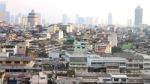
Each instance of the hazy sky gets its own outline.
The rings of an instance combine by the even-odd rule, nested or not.
[[[21,13],[26,14],[32,10],[30,9],[34,9],[36,12],[41,13],[42,17],[46,18],[46,21],[53,22],[61,21],[61,16],[62,14],[66,14],[71,18],[73,19],[77,13],[78,14],[81,16],[86,17],[90,16],[99,18],[99,23],[106,23],[107,21],[108,13],[111,12],[113,17],[113,23],[118,24],[127,24],[127,20],[131,18],[133,23],[134,21],[134,11],[138,4],[139,5],[143,8],[143,23],[150,24],[150,0],[0,0],[6,2],[7,6],[7,9],[13,14]]]

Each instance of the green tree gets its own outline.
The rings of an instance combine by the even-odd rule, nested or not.
[[[39,55],[38,53],[39,57],[43,57],[47,58],[48,56],[48,55],[45,51],[41,51],[40,53],[39,51]]]
[[[112,53],[122,52],[121,51],[123,50],[119,47],[115,47],[117,46],[113,47],[112,48]]]

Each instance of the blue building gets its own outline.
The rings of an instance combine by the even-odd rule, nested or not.
[[[139,5],[135,10],[135,23],[134,21],[135,26],[139,26],[138,27],[142,25],[143,23],[142,24],[143,18],[143,10]]]
[[[5,21],[5,16],[6,8],[6,4],[4,2],[0,2],[0,22]]]

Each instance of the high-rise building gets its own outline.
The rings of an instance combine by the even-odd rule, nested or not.
[[[22,28],[26,28],[28,24],[28,18],[26,16],[22,16],[21,25],[24,27]]]
[[[79,24],[86,24],[86,21],[84,17],[79,17]]]
[[[108,16],[108,25],[112,25],[112,13],[109,13]]]
[[[43,17],[41,24],[45,26],[46,25],[46,21]]]
[[[14,15],[11,15],[10,18],[10,24],[14,24],[15,23],[15,19]]]
[[[142,25],[143,17],[143,9],[139,6],[135,8],[135,20],[134,25],[137,26],[141,26]]]
[[[98,22],[99,18],[97,16],[94,20],[94,25],[98,25]]]
[[[6,21],[5,20],[5,16],[6,8],[6,4],[4,2],[0,2],[0,22]]]
[[[127,21],[127,25],[130,26],[132,26],[132,19],[128,19]]]
[[[84,18],[81,17],[77,14],[75,18],[76,18],[76,24],[85,24],[85,22]]]
[[[22,16],[23,15],[19,14],[17,16],[16,14],[15,20],[15,24],[20,25],[21,25],[22,21]]]
[[[67,15],[65,14],[63,14],[62,17],[62,23],[65,24],[69,23],[69,19]]]
[[[86,24],[89,25],[93,25],[93,17],[87,17],[86,20]]]
[[[76,14],[75,19],[75,23],[78,24],[79,24],[79,16],[80,15]]]
[[[7,11],[5,13],[5,21],[8,23],[10,23],[10,13],[11,12]]]
[[[33,28],[34,27],[38,25],[40,21],[40,20],[39,16],[40,18],[39,14],[35,13],[33,9],[28,15],[28,25]]]
[[[26,28],[28,25],[28,20],[27,16],[20,14],[19,14],[15,16],[15,24],[23,27],[24,28]]]

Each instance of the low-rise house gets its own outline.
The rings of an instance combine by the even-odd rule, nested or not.
[[[91,50],[92,46],[87,43],[89,42],[83,41],[75,41],[74,44],[74,52],[77,53],[84,53],[88,51],[89,50]]]
[[[6,45],[2,46],[2,52],[7,53],[8,53],[8,56],[14,56],[15,54],[15,46],[13,45]]]
[[[112,80],[110,79],[112,79],[110,74],[98,73],[91,73],[83,72],[79,73],[80,72],[76,73],[75,77],[77,77],[81,79],[81,84],[83,83],[84,84],[101,84],[106,83],[111,84],[112,82]]]
[[[83,73],[77,72],[79,73],[76,73],[75,77],[80,78],[81,82],[81,84],[83,83],[84,84],[127,84],[128,80],[126,75],[113,75],[105,73],[93,73],[81,72]]]
[[[18,44],[17,42],[15,46],[15,50],[14,54],[19,55],[21,55],[25,56],[26,54],[26,49],[25,42],[18,42]]]
[[[31,79],[31,84],[48,84],[48,79],[47,74],[43,73],[45,72],[40,72],[36,75],[33,75]]]
[[[150,56],[145,54],[138,54],[140,55],[144,58],[143,63],[143,70],[141,70],[142,73],[148,75],[150,75]]]
[[[97,84],[111,84],[112,82],[112,78],[110,74],[105,74],[103,73],[102,75],[101,73],[99,77],[98,75],[98,79]]]
[[[61,76],[57,77],[57,84],[81,84],[81,79],[80,78],[68,77],[59,77]]]
[[[140,55],[135,53],[128,52],[125,52],[121,53],[116,53],[111,56],[115,57],[113,56],[117,57],[121,57],[126,59],[127,60],[126,65],[126,70],[125,74],[126,74],[128,78],[128,82],[131,83],[135,83],[133,84],[140,83],[141,84],[142,82],[142,78],[140,77],[142,73],[141,74],[141,70],[143,70],[143,62],[144,58]]]
[[[96,72],[109,73],[114,74],[119,73],[117,74],[125,72],[126,68],[126,59],[119,57],[88,57],[88,71],[91,72]]]
[[[87,72],[88,70],[87,61],[87,57],[70,57],[69,68],[70,69],[75,71],[76,72]]]
[[[5,70],[5,72],[6,72],[10,73],[8,72],[14,73],[19,72],[17,73],[21,72],[25,72],[29,71],[40,70],[40,68],[36,68],[34,67],[34,63],[33,59],[32,59],[28,57],[0,57],[0,69]]]
[[[100,42],[95,44],[94,51],[99,54],[104,54],[113,52],[112,51],[112,46],[110,42],[108,41],[106,42]]]
[[[127,76],[125,75],[112,75],[112,80],[113,84],[127,84],[128,80],[127,82]]]

